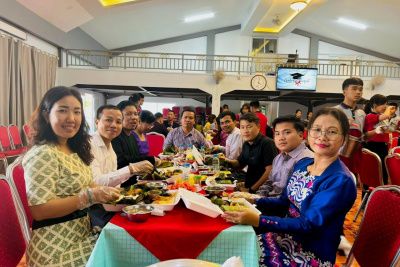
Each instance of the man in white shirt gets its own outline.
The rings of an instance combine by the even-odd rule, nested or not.
[[[122,114],[118,107],[111,105],[105,105],[100,107],[97,111],[96,121],[97,131],[93,134],[91,142],[91,151],[94,157],[91,166],[94,180],[96,184],[101,185],[115,187],[119,187],[121,183],[127,181],[132,175],[151,172],[154,166],[147,160],[135,163],[131,163],[127,166],[117,170],[117,157],[110,142],[118,136],[119,136],[122,130]],[[93,224],[101,227],[105,225],[112,216],[113,215],[106,212],[100,205],[90,210],[91,219]]]
[[[243,140],[240,133],[240,129],[236,127],[236,116],[233,112],[229,111],[224,111],[219,115],[217,119],[219,120],[222,131],[229,135],[228,136],[226,141],[225,152],[225,157],[228,159],[236,160],[239,156],[242,150]]]

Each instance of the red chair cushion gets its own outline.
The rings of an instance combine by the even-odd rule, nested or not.
[[[390,178],[391,184],[398,185],[400,186],[400,154],[393,154],[395,155],[388,156],[385,161],[387,169],[388,175]]]
[[[356,259],[360,266],[366,267],[389,266],[400,246],[400,194],[397,192],[386,190],[377,190],[372,193],[366,209],[362,223],[360,227],[359,234],[353,246],[353,252]]]
[[[156,134],[152,134],[150,133],[146,135],[146,136],[149,146],[149,151],[148,155],[151,156],[158,156],[163,150],[164,138],[165,140],[164,136]]]
[[[20,261],[25,252],[26,247],[21,228],[19,223],[18,218],[14,204],[9,186],[5,180],[0,179],[0,196],[1,194],[0,208],[0,266],[5,267],[13,267],[17,265]]]

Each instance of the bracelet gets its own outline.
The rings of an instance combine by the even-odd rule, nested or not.
[[[89,189],[87,189],[86,192],[87,193],[89,206],[92,206],[93,204],[93,192]]]

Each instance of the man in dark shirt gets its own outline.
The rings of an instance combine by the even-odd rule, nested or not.
[[[241,154],[237,160],[227,160],[227,162],[235,168],[242,168],[248,165],[248,168],[245,180],[245,187],[251,192],[257,191],[260,186],[264,184],[267,179],[272,168],[272,164],[273,160],[278,153],[273,140],[260,134],[260,122],[257,116],[253,113],[245,113],[240,119],[240,129],[242,137],[244,141]]]
[[[153,124],[153,126],[150,131],[150,132],[154,132],[162,134],[166,137],[168,135],[168,131],[164,124],[163,123],[163,116],[160,112],[154,114],[156,120],[155,121]]]
[[[161,161],[158,158],[149,156],[140,156],[138,147],[135,137],[130,133],[135,129],[139,122],[139,118],[138,113],[136,107],[133,102],[129,101],[122,101],[116,106],[121,110],[123,118],[122,125],[123,128],[121,133],[119,136],[112,140],[112,146],[117,156],[117,168],[119,169],[129,165],[129,163],[140,162],[138,161],[146,160],[150,161],[153,165],[157,164]],[[133,176],[127,181],[120,185],[123,187],[125,187],[130,185],[136,183],[136,176]]]
[[[167,129],[170,133],[171,130],[180,126],[175,120],[175,115],[174,111],[170,110],[168,110],[167,120],[164,123],[165,127],[167,127]]]

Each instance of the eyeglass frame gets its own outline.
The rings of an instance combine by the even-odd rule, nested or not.
[[[328,131],[331,129],[329,128],[325,130],[323,130],[320,128],[314,127],[309,129],[309,136],[313,138],[318,138],[322,136],[323,135],[329,140],[333,141],[337,140],[340,135],[343,135],[343,133],[339,130],[335,128],[334,129],[338,131],[335,135],[331,136],[328,135]],[[318,129],[321,131],[316,135],[312,133],[318,133],[314,131],[317,129]]]

